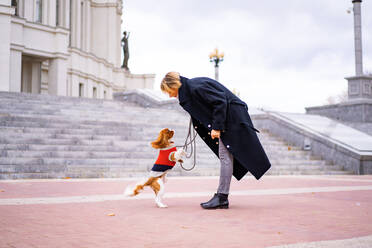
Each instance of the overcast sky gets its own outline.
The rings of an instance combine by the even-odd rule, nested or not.
[[[156,0],[124,0],[122,29],[130,31],[129,46],[130,52],[129,67],[132,73],[156,73],[155,87],[157,90],[164,74],[169,71],[176,71],[189,78],[201,76],[214,77],[214,67],[208,56],[216,47],[225,53],[225,59],[220,66],[220,82],[232,90],[237,88],[242,99],[251,107],[259,107],[286,112],[305,112],[304,107],[326,105],[328,97],[342,95],[347,89],[347,82],[343,77],[355,75],[353,19],[353,13],[347,15],[347,9],[352,8],[352,0],[264,0],[260,1],[244,0]],[[363,0],[362,11],[364,67],[364,72],[372,72],[372,1]]]

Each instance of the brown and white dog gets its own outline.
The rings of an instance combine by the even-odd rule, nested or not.
[[[156,149],[159,149],[159,154],[157,159],[148,177],[132,186],[128,186],[125,191],[124,194],[128,196],[134,196],[138,194],[142,191],[145,186],[151,187],[155,194],[155,202],[158,207],[163,208],[168,207],[162,201],[162,197],[164,194],[166,178],[166,174],[172,169],[177,162],[183,162],[182,157],[185,156],[185,152],[181,149],[177,151],[173,141],[170,141],[174,134],[174,131],[167,128],[161,130],[158,137],[155,141],[151,142],[151,146]]]

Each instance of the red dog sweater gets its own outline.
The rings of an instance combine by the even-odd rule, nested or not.
[[[177,162],[175,162],[171,160],[171,155],[178,150],[177,149],[173,144],[173,146],[165,148],[160,149],[158,157],[152,169],[150,170],[155,171],[160,171],[162,172],[173,168],[176,163]]]

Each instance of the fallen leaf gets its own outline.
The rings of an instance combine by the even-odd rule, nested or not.
[[[108,214],[106,215],[108,216],[115,216],[115,213],[110,213]]]
[[[278,232],[279,236],[281,233],[282,232]]]
[[[290,151],[292,149],[289,145],[288,147],[288,151]]]
[[[62,179],[71,179],[71,177],[65,177]]]
[[[183,226],[181,226],[181,228],[186,229],[189,227]]]
[[[5,192],[5,190],[0,189],[0,192]]]

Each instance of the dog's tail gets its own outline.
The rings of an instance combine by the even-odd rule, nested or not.
[[[148,179],[145,179],[133,185],[128,185],[125,190],[124,193],[125,196],[134,196],[139,194],[143,189],[146,185],[148,181]]]

